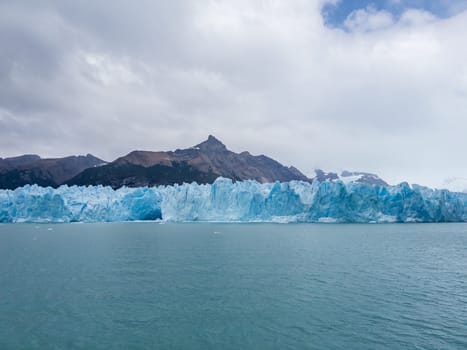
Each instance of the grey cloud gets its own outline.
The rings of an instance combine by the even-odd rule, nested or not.
[[[467,13],[461,12],[454,17],[442,20],[416,11],[382,29],[348,32],[324,26],[320,11],[321,1],[139,1],[33,1],[3,1],[0,8],[0,157],[29,152],[52,156],[90,152],[110,160],[133,149],[168,149],[191,146],[213,133],[234,150],[268,154],[287,164],[292,164],[310,174],[317,165],[332,170],[345,168],[376,172],[394,182],[404,180],[435,185],[447,177],[466,176],[467,168],[460,160],[467,145],[462,132],[467,129],[467,50],[463,46]]]

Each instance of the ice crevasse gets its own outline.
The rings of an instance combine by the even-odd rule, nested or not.
[[[62,186],[56,189],[40,187],[35,185],[22,187],[15,190],[0,190],[0,222],[102,222],[148,220],[159,220],[175,222],[204,221],[239,222],[445,222],[467,222],[467,194],[432,189],[425,187],[403,183],[396,186],[380,186],[353,182],[346,184],[340,181],[331,182],[327,181],[310,183],[298,181],[262,184],[254,181],[233,182],[229,179],[219,178],[212,184],[188,184],[169,186],[130,188],[125,187],[115,190],[109,187],[97,186],[80,187],[76,186]]]

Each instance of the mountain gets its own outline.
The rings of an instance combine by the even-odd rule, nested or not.
[[[191,148],[165,152],[139,151],[134,151],[112,162],[97,168],[89,168],[66,182],[70,185],[106,185],[116,188],[124,186],[135,187],[161,185],[169,185],[195,182],[200,183],[213,183],[217,177],[223,177],[238,181],[253,179],[261,183],[265,183],[278,181],[282,182],[294,180],[312,181],[294,167],[287,167],[272,159],[263,155],[255,156],[248,152],[236,153],[228,150],[226,146],[211,134],[207,140]]]
[[[11,170],[11,169],[27,164],[29,164],[41,159],[40,156],[32,154],[26,154],[28,155],[23,155],[15,157],[8,158],[2,159],[4,158],[0,158],[0,171],[7,169]]]
[[[372,185],[388,186],[388,183],[375,174],[364,172],[351,172],[346,170],[342,171],[340,175],[336,173],[332,172],[325,172],[320,169],[316,169],[315,172],[316,176],[312,179],[320,182],[327,181],[333,182],[339,180],[343,181],[345,183],[355,182]]]
[[[39,155],[29,154],[10,158],[0,159],[0,188],[7,189],[13,189],[29,184],[57,187],[63,184],[84,186],[91,185],[103,185],[118,188],[125,186],[132,187],[137,187],[178,184],[196,182],[200,184],[213,183],[217,178],[222,177],[230,179],[234,181],[255,180],[260,183],[285,182],[296,180],[308,182],[341,181],[345,183],[354,182],[373,185],[388,186],[386,182],[376,175],[369,173],[344,171],[340,174],[317,169],[315,178],[310,179],[293,166],[287,167],[264,155],[255,156],[247,152],[236,153],[231,151],[219,140],[210,134],[206,141],[186,149],[178,149],[174,151],[134,151],[109,163],[91,155],[43,159]]]
[[[384,186],[389,186],[389,184],[378,176],[378,175],[370,173],[362,172],[354,172],[344,171],[340,174],[339,179],[341,180],[345,183],[354,182],[362,183],[366,184]]]
[[[47,186],[56,187],[80,173],[87,168],[95,167],[106,162],[89,154],[85,156],[71,156],[63,158],[48,158],[44,159],[37,155],[25,155],[17,157],[7,158],[0,158],[0,188],[5,189],[14,189],[29,184],[37,184],[41,186]]]
[[[320,169],[315,169],[315,177],[312,179],[315,181],[321,182],[328,181],[334,181],[339,180],[339,177],[337,173],[331,172],[326,172]]]

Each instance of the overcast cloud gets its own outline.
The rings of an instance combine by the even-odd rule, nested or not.
[[[455,1],[452,15],[440,17],[423,9],[406,8],[398,15],[369,6],[352,11],[341,25],[328,25],[322,13],[323,0],[283,0],[103,1],[3,0],[0,5],[0,157],[35,153],[45,156],[92,153],[109,161],[134,149],[161,150],[189,147],[214,134],[234,151],[248,150],[254,154],[266,154],[288,165],[294,165],[310,176],[317,167],[329,170],[363,170],[377,173],[392,183],[406,181],[436,186],[449,176],[467,177],[467,12],[461,1]]]

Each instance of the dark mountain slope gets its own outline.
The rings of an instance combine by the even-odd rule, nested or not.
[[[221,176],[237,181],[253,179],[263,183],[267,182],[299,180],[311,181],[294,167],[286,167],[274,160],[263,155],[254,156],[247,152],[235,153],[227,149],[225,145],[213,136],[209,136],[207,140],[191,148],[166,152],[134,151],[129,154],[101,167],[87,169],[66,183],[70,185],[107,185],[117,188],[123,186],[135,187],[140,186],[168,185],[185,182],[212,183],[216,178]]]
[[[12,189],[29,184],[37,184],[41,186],[47,186],[56,187],[80,173],[85,169],[97,166],[106,163],[102,160],[89,154],[85,156],[71,156],[63,158],[53,158],[43,159],[36,155],[28,155],[10,158],[0,159],[0,188],[5,189]]]

